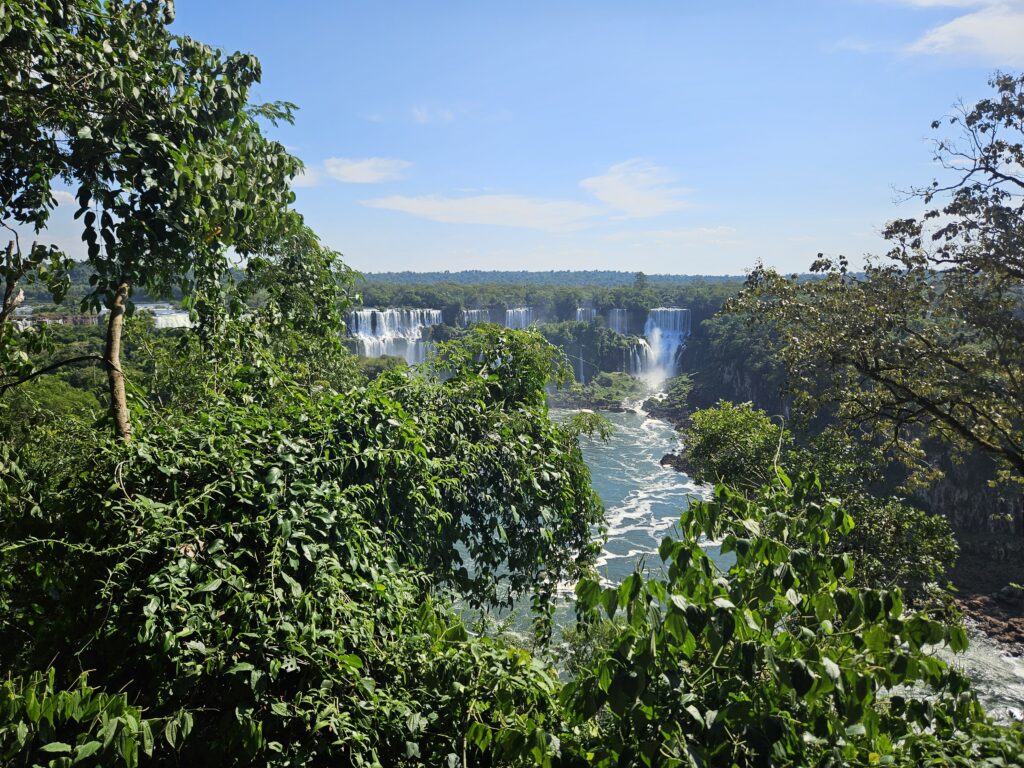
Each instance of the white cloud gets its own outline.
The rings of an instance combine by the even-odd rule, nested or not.
[[[663,168],[639,159],[633,159],[613,166],[603,175],[584,179],[580,185],[602,202],[620,214],[619,218],[642,218],[655,216],[687,207],[689,203],[681,197],[690,190],[669,186],[676,179]]]
[[[75,196],[69,191],[61,189],[55,189],[51,188],[51,194],[57,202],[57,205],[66,205],[77,204]]]
[[[681,197],[690,190],[671,186],[675,178],[665,169],[643,160],[634,159],[612,166],[605,174],[581,180],[580,186],[596,198],[596,202],[533,197],[513,194],[487,193],[462,195],[458,197],[433,195],[413,196],[399,195],[362,201],[368,207],[399,211],[435,221],[450,223],[507,226],[553,232],[565,232],[577,230],[603,219],[618,220],[651,217],[689,207],[689,203]]]
[[[328,175],[337,180],[348,183],[376,183],[401,179],[404,175],[404,171],[413,165],[409,162],[397,159],[373,157],[358,160],[346,158],[329,158],[324,161],[324,167]]]
[[[291,186],[294,188],[306,188],[318,186],[322,181],[320,172],[314,167],[306,166],[292,179]]]
[[[363,201],[367,207],[400,211],[435,221],[447,223],[503,226],[533,229],[549,232],[566,232],[579,229],[602,212],[598,207],[577,202],[512,195],[491,194],[456,198],[435,196],[394,196]]]
[[[941,55],[953,55],[980,59],[994,66],[1024,66],[1024,0],[1005,0],[996,2],[972,3],[956,3],[957,6],[983,6],[975,10],[931,29],[907,47],[908,52],[916,54]],[[915,5],[937,5],[940,3],[926,0],[916,0]],[[954,5],[948,1],[942,5]]]
[[[451,122],[455,119],[455,115],[453,111],[448,109],[427,107],[418,105],[412,107],[411,111],[414,121],[419,124],[423,124],[443,122]]]

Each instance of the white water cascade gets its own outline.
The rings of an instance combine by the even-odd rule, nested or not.
[[[691,331],[690,309],[667,307],[658,307],[650,310],[645,324],[644,333],[651,350],[650,367],[644,372],[662,377],[671,377],[677,372],[680,354]]]
[[[523,308],[515,308],[506,310],[505,327],[511,329],[526,329],[533,323],[533,309],[528,306]]]
[[[485,323],[490,322],[490,309],[463,309],[461,315],[461,324],[465,327],[475,323]]]
[[[639,376],[645,374],[651,369],[653,353],[652,348],[646,340],[642,339],[630,345],[629,373],[635,376]]]
[[[442,312],[437,309],[363,309],[352,311],[349,316],[349,331],[359,344],[359,354],[364,357],[394,356],[403,358],[410,364],[424,362],[432,345],[422,339],[424,328],[442,323]]]
[[[610,309],[607,314],[606,321],[607,327],[613,331],[624,335],[627,334],[628,318],[626,309]]]
[[[592,308],[577,307],[575,315],[575,320],[578,322],[592,322],[595,318],[597,314],[597,310]]]

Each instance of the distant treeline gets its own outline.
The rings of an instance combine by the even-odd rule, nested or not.
[[[553,285],[571,287],[616,287],[632,285],[636,277],[636,272],[601,270],[503,271],[466,270],[460,271],[363,273],[368,281],[403,285],[417,285],[439,283],[446,283],[460,285],[495,284],[506,285]],[[672,285],[706,282],[742,282],[745,277],[734,275],[699,275],[651,274],[645,276],[650,283]]]
[[[464,284],[449,282],[414,284],[407,285],[375,281],[364,282],[358,289],[361,304],[366,307],[390,307],[433,308],[442,310],[445,323],[455,325],[462,309],[490,309],[493,317],[513,307],[532,307],[534,321],[555,322],[575,320],[577,307],[595,308],[602,315],[612,308],[625,309],[628,317],[627,333],[640,334],[649,309],[659,306],[676,306],[691,309],[694,328],[717,311],[728,298],[735,295],[742,288],[742,282],[731,280],[690,282],[686,284],[654,284],[642,275],[634,275],[629,285],[613,287],[500,283],[480,284]]]

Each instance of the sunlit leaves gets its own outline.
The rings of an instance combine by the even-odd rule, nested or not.
[[[1020,728],[1001,731],[989,725],[961,676],[932,655],[931,648],[942,643],[961,650],[967,642],[962,628],[945,626],[924,614],[907,614],[898,591],[863,589],[853,585],[849,557],[826,554],[828,541],[841,537],[846,517],[812,476],[802,475],[747,496],[719,486],[712,501],[694,504],[682,517],[680,539],[665,538],[659,550],[668,574],[635,572],[617,588],[583,580],[576,589],[581,617],[599,627],[602,614],[628,617],[612,625],[610,636],[563,694],[594,765],[678,766],[696,764],[750,765],[917,764],[924,751],[941,761],[1015,760],[1024,742]],[[714,539],[735,559],[726,572],[719,571],[699,544]],[[893,695],[898,688],[915,685],[930,691],[923,699]]]

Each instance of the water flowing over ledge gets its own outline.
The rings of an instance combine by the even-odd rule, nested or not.
[[[442,312],[437,309],[373,309],[353,310],[349,315],[349,331],[358,342],[360,355],[371,358],[386,356],[393,356],[405,359],[407,363],[414,364],[424,361],[429,353],[430,344],[422,339],[424,329],[442,323]]]

